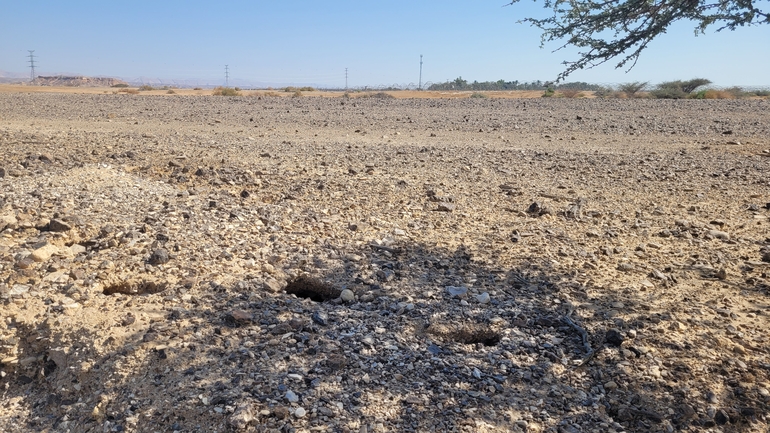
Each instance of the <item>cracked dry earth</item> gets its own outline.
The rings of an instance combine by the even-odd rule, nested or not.
[[[0,98],[0,430],[10,432],[447,431],[470,432],[767,432],[770,397],[768,318],[770,311],[770,100],[698,101],[563,99],[470,99],[456,100],[26,94],[5,93]]]

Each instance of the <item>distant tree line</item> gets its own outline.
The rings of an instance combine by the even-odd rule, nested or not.
[[[601,85],[582,82],[571,82],[558,85],[553,85],[553,83],[543,82],[539,80],[530,82],[510,81],[501,80],[480,82],[477,81],[469,82],[461,77],[459,77],[454,80],[441,83],[436,83],[429,86],[427,90],[432,90],[445,91],[449,90],[468,91],[493,91],[516,90],[542,90],[547,87],[551,87],[555,89],[570,89],[590,91],[597,91],[602,89]]]

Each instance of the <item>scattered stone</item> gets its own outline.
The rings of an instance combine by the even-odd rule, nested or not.
[[[254,405],[250,403],[243,403],[238,405],[234,412],[228,419],[228,424],[236,430],[246,430],[252,422],[256,420],[256,409]]]
[[[452,212],[455,210],[456,206],[455,204],[451,203],[444,202],[440,202],[437,207],[437,211],[446,212]]]
[[[299,407],[295,410],[294,415],[298,418],[303,418],[306,414],[306,410],[303,408],[301,407]]]
[[[316,311],[312,314],[311,318],[313,322],[319,325],[323,326],[327,326],[328,322],[328,314],[324,312],[320,311]]]
[[[160,265],[168,263],[170,261],[170,257],[168,251],[162,248],[158,248],[153,251],[148,260],[148,263],[152,265]]]
[[[721,240],[726,240],[724,241],[730,240],[730,236],[729,233],[723,231],[715,230],[709,230],[707,233],[708,235]]]
[[[606,332],[605,338],[605,342],[609,345],[613,347],[620,347],[624,341],[626,339],[618,329],[612,329]]]
[[[36,262],[45,262],[49,260],[53,255],[58,253],[59,249],[56,245],[50,244],[46,244],[41,247],[34,250],[30,256],[30,258]]]
[[[343,289],[340,295],[340,298],[345,302],[351,302],[355,300],[355,295],[353,291],[349,289]]]
[[[466,287],[447,286],[445,289],[452,297],[463,297],[467,294],[468,290]]]
[[[290,402],[291,403],[295,403],[299,401],[299,397],[292,391],[290,390],[286,392],[285,396],[286,400]]]
[[[476,295],[476,298],[478,302],[482,304],[486,304],[490,302],[490,295],[486,292],[481,293],[483,294]]]
[[[48,223],[47,230],[53,232],[66,232],[71,230],[72,228],[70,225],[63,221],[58,219],[53,219]]]

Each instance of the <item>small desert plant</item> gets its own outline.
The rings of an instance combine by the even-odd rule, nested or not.
[[[110,86],[113,88],[125,88],[129,87],[129,85],[124,83],[120,83]]]
[[[631,82],[629,83],[624,83],[619,85],[618,90],[623,93],[628,97],[634,97],[637,93],[645,88],[650,82]]]
[[[756,96],[763,97],[770,96],[770,90],[757,90],[752,93]]]
[[[233,88],[225,87],[220,86],[220,87],[215,88],[212,93],[212,95],[217,96],[240,96],[241,94],[237,90]]]
[[[234,86],[234,90],[239,92],[239,91],[243,90],[241,88],[236,86],[235,88]]]
[[[298,89],[297,90],[296,89],[292,95],[293,98],[298,98],[303,96],[302,92]]]
[[[362,96],[366,97],[380,99],[394,99],[396,98],[392,95],[388,93],[384,92],[379,92],[375,93],[369,93]]]
[[[302,87],[298,90],[305,92],[305,91],[308,92],[316,91],[317,90],[313,87],[307,86],[303,87]]]
[[[151,91],[155,89],[150,85],[143,85],[138,88],[139,91]]]
[[[479,92],[475,92],[470,95],[470,98],[479,99],[486,99],[490,97],[487,94]]]
[[[197,91],[201,90],[204,90],[200,87],[196,87],[192,89]]]
[[[176,94],[176,92],[174,90],[170,89],[165,93],[170,94]]]
[[[562,97],[569,98],[575,98],[582,97],[584,96],[582,92],[578,89],[570,88],[559,89],[559,93]]]
[[[613,96],[613,94],[614,90],[610,87],[601,87],[594,91],[594,96],[598,98],[608,98]]]
[[[545,93],[541,96],[544,97],[553,97],[555,93],[554,89],[550,87],[549,87],[543,92]]]
[[[117,91],[120,93],[133,94],[137,94],[140,92],[136,89],[130,88],[123,88]]]
[[[345,92],[341,97],[345,99],[350,99],[351,97],[351,96],[349,92]]]

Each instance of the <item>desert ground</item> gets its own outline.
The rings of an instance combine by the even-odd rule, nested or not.
[[[7,432],[398,432],[766,432],[770,426],[770,100],[686,100],[523,98],[380,98],[171,95],[6,91],[0,95],[0,430]]]

